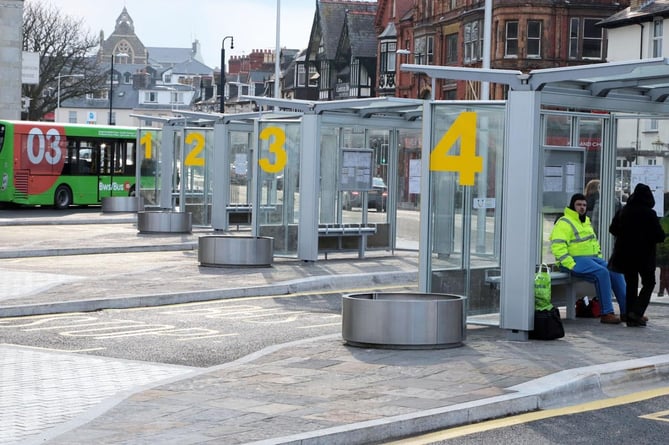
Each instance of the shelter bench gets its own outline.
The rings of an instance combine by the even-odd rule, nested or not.
[[[240,225],[250,225],[252,220],[252,204],[230,204],[226,206],[226,212],[228,219],[228,225],[236,225],[238,231]]]
[[[569,272],[555,271],[550,272],[551,278],[551,287],[560,286],[565,286],[565,293],[566,315],[566,319],[575,319],[575,304],[577,299],[576,296],[575,284],[580,281],[586,281],[581,278],[573,277]],[[498,289],[500,286],[501,277],[499,269],[492,269],[485,272],[485,283],[493,287]]]
[[[332,224],[319,224],[318,230],[319,244],[318,251],[324,253],[326,260],[328,252],[351,250],[355,250],[357,247],[359,257],[363,259],[368,236],[376,234],[377,230],[376,224]],[[352,239],[354,244],[349,243]],[[335,243],[328,242],[335,241]]]

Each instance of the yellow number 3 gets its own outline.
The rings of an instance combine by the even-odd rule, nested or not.
[[[273,137],[273,139],[269,145],[269,152],[275,154],[275,162],[273,163],[267,158],[261,158],[258,162],[262,170],[268,173],[277,173],[283,170],[287,162],[287,155],[284,146],[286,138],[285,132],[280,127],[266,127],[259,135],[260,139],[267,140]]]
[[[483,171],[483,161],[482,157],[476,155],[476,112],[464,112],[459,115],[451,126],[434,148],[430,156],[430,170],[435,171],[450,171],[459,173],[459,184],[465,186],[474,186],[475,174]],[[456,142],[460,137],[460,151],[459,155],[448,155],[448,153]]]

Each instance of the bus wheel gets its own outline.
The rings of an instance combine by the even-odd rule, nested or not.
[[[69,187],[65,185],[61,185],[56,188],[54,199],[54,204],[55,208],[60,209],[65,209],[69,207],[72,203],[72,193]]]

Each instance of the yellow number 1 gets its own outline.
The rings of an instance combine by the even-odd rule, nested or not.
[[[140,144],[143,144],[145,147],[145,158],[149,160],[152,156],[152,133],[150,132],[146,132],[141,136],[140,140]]]
[[[435,171],[450,171],[459,173],[459,184],[466,186],[474,186],[475,174],[483,171],[483,161],[482,157],[476,155],[476,112],[464,112],[459,115],[451,126],[434,148],[430,156],[430,170]],[[457,156],[447,154],[457,141],[459,137],[460,141],[460,152]]]

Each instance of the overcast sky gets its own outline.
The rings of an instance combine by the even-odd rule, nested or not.
[[[47,4],[52,4],[64,14],[76,18],[80,18],[96,37],[102,29],[106,39],[113,32],[116,20],[125,6],[134,23],[135,32],[146,47],[173,47],[188,48],[195,39],[199,41],[205,63],[212,68],[220,66],[220,51],[223,37],[230,35],[234,36],[234,49],[230,49],[230,39],[225,42],[226,56],[248,54],[255,49],[276,49],[277,0],[47,0],[40,0]],[[280,0],[280,46],[292,49],[304,49],[308,43],[315,10],[316,0]],[[38,0],[26,0],[27,4]]]

